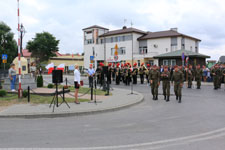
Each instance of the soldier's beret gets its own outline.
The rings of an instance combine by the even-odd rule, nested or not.
[[[150,67],[150,64],[147,64],[147,67]]]

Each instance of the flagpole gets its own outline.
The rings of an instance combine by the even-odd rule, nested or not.
[[[22,94],[21,79],[21,55],[20,48],[21,44],[20,40],[21,42],[20,35],[20,17],[19,4],[19,0],[17,0],[18,8],[18,13],[17,11],[18,19],[18,65],[19,79],[19,83],[18,94],[18,98],[22,98]]]

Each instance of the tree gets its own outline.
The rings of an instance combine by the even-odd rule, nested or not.
[[[59,40],[55,40],[57,39],[51,34],[47,32],[42,32],[44,33],[37,33],[34,39],[29,41],[28,42],[26,48],[32,53],[31,56],[32,57],[36,59],[36,63],[39,64],[44,61],[48,61],[50,57],[52,57],[56,56],[55,52],[56,52],[60,49],[58,48]]]
[[[11,28],[3,22],[0,22],[0,68],[3,68],[2,58],[2,54],[7,54],[8,56],[7,61],[6,65],[5,63],[6,68],[9,68],[10,65],[18,54],[17,44],[15,40],[14,39],[14,35],[11,31]]]

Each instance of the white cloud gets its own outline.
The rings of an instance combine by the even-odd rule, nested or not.
[[[110,30],[122,28],[124,24],[124,19],[128,19],[126,25],[130,26],[131,19],[134,24],[134,27],[147,31],[152,31],[167,30],[173,27],[178,27],[179,32],[199,38],[203,41],[200,44],[200,52],[203,53],[210,54],[213,59],[217,59],[220,55],[224,55],[225,31],[224,25],[225,11],[225,1],[219,0],[156,0],[106,0],[86,0],[84,1],[74,0],[20,0],[21,21],[27,30],[24,40],[25,42],[31,39],[37,32],[47,31],[53,34],[56,38],[60,40],[60,52],[72,52],[77,51],[82,52],[83,44],[82,40],[83,36],[82,29],[95,24],[103,26],[110,29]],[[6,1],[0,0],[1,10],[0,19],[9,25],[12,29],[14,33],[17,33],[16,29],[17,25],[17,5],[16,0],[12,0]]]

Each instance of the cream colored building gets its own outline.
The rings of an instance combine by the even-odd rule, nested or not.
[[[84,65],[84,56],[72,54],[62,54],[58,52],[56,52],[56,56],[49,59],[48,64],[53,63],[57,67],[59,65],[64,63],[65,65],[65,71],[68,71],[70,67],[71,66],[75,66],[73,65],[78,64],[80,67],[82,69]],[[27,50],[25,48],[22,52],[24,57],[21,58],[22,63],[24,67],[22,68],[22,75],[23,74],[25,74],[29,72],[29,68],[31,63],[35,61],[35,59],[31,57],[31,53]],[[17,58],[13,61],[15,61],[16,66],[18,66]],[[26,71],[23,71],[24,70],[26,65]]]
[[[28,74],[28,63],[27,58],[23,57],[20,58],[21,64],[21,73],[22,75],[27,74]],[[13,61],[14,65],[15,63],[16,73],[19,74],[18,65],[18,57],[16,57]]]
[[[94,63],[96,65],[100,62],[105,62],[105,64],[111,62],[118,63],[131,62],[133,57],[134,62],[137,62],[139,67],[142,62],[152,64],[150,65],[158,64],[158,59],[155,59],[152,57],[162,54],[174,51],[181,50],[186,50],[195,52],[199,53],[199,43],[201,40],[178,32],[178,28],[171,28],[170,30],[155,32],[146,32],[135,28],[131,28],[123,27],[122,29],[109,31],[109,29],[95,25],[90,27],[83,29],[84,35],[84,67],[88,68],[89,64]],[[118,46],[118,60],[114,58],[114,54],[115,48],[116,43]],[[90,56],[94,56],[95,60],[91,62]]]
[[[58,67],[57,66],[64,63],[65,65],[65,71],[68,71],[70,67],[70,66],[74,66],[76,64],[80,66],[80,68],[83,68],[84,64],[84,56],[78,55],[65,54],[62,54],[58,55],[55,57],[50,58],[49,62],[47,63],[54,63],[54,66]]]

